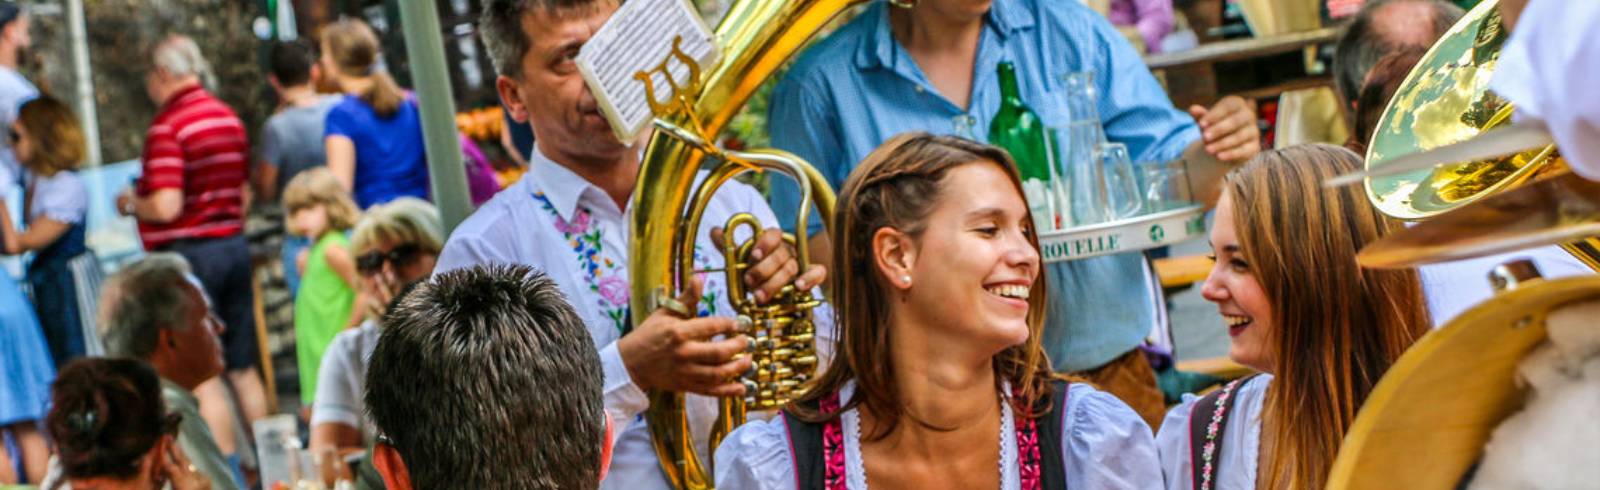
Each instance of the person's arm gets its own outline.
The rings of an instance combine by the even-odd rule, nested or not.
[[[365,394],[354,382],[352,361],[357,361],[354,337],[341,334],[330,343],[325,351],[318,377],[309,444],[311,454],[322,454],[330,449],[342,454],[349,449],[359,449],[363,444],[363,436],[358,426],[363,422],[361,412],[364,406],[359,398]]]
[[[277,163],[281,155],[281,151],[278,147],[278,140],[269,129],[264,131],[261,143],[261,154],[253,168],[250,178],[250,186],[256,197],[265,202],[272,202],[278,200],[276,185],[280,169]]]
[[[1259,130],[1256,126],[1254,109],[1237,95],[1224,97],[1211,107],[1191,107],[1188,114],[1172,106],[1169,98],[1139,56],[1106,20],[1096,19],[1094,26],[1098,49],[1092,54],[1100,59],[1099,68],[1107,73],[1106,78],[1096,80],[1096,86],[1101,92],[1100,113],[1108,140],[1126,143],[1135,161],[1168,161],[1171,166],[1185,169],[1196,198],[1209,205],[1214,204],[1220,179],[1231,167],[1249,159],[1260,151]]]
[[[160,224],[170,223],[178,219],[183,209],[185,177],[184,172],[184,156],[170,125],[157,125],[148,130],[142,161],[142,188],[147,191],[143,193],[127,193],[118,200],[119,212],[133,216],[141,222]]]
[[[11,221],[8,217],[3,220],[5,229],[5,253],[11,255],[40,250],[51,245],[71,228],[71,224],[44,217],[34,219],[26,230],[20,233],[12,227]],[[0,211],[5,211],[1,206]]]
[[[349,137],[341,135],[330,135],[325,137],[325,146],[327,165],[334,175],[347,190],[353,190],[355,169],[356,150],[353,142]]]
[[[360,276],[355,266],[354,260],[347,248],[340,244],[330,243],[323,249],[324,259],[332,270],[338,275],[345,285],[357,292],[352,305],[363,305],[366,299],[365,294],[360,287]],[[347,321],[347,327],[353,327],[359,325],[365,318],[365,312],[360,308],[352,307],[350,316]]]
[[[828,115],[831,98],[827,97],[820,85],[805,83],[797,78],[786,77],[774,90],[769,109],[769,125],[773,147],[794,153],[815,167],[827,178],[839,174],[838,167],[845,164],[841,155],[844,143],[838,135],[835,118]],[[772,210],[784,230],[793,232],[795,228],[794,217],[800,199],[797,185],[789,179],[780,177],[770,190]],[[809,250],[813,264],[831,264],[831,243],[822,224],[824,217],[814,209],[810,215],[809,234]],[[830,182],[836,192],[842,182]]]
[[[1062,410],[1067,410],[1061,437],[1063,463],[1068,468],[1081,468],[1076,472],[1069,472],[1067,484],[1069,488],[1123,489],[1150,489],[1163,487],[1162,465],[1150,428],[1132,409],[1109,393],[1081,387],[1070,395]],[[1068,385],[1069,390],[1076,385]]]
[[[1183,166],[1194,196],[1208,207],[1213,206],[1220,195],[1221,180],[1229,170],[1253,157],[1261,151],[1259,129],[1257,128],[1254,108],[1238,96],[1227,96],[1208,109],[1198,106],[1191,107],[1190,112],[1198,120],[1203,137],[1189,145],[1177,162]]]

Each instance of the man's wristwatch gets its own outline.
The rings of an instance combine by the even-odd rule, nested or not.
[[[129,199],[124,202],[121,210],[122,214],[127,216],[131,216],[135,215],[136,208],[136,204],[133,199]]]

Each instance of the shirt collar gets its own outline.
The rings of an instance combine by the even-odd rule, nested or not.
[[[524,178],[532,183],[532,191],[543,193],[562,220],[570,221],[574,218],[578,205],[585,193],[594,193],[598,196],[606,196],[603,191],[579,175],[548,157],[535,145],[529,159],[529,170]]]
[[[893,36],[888,17],[889,9],[885,2],[874,3],[862,16],[873,20],[874,26],[872,32],[864,37],[856,54],[855,61],[858,67],[867,68],[890,67],[894,66],[896,41]],[[1019,31],[1033,27],[1035,23],[1034,13],[1022,4],[1022,0],[993,0],[990,10],[985,16],[986,26],[999,34],[1002,39],[1006,38]]]
[[[181,104],[191,96],[197,93],[201,93],[205,92],[203,87],[199,82],[182,88],[170,95],[167,99],[161,106],[161,111],[166,111]]]
[[[195,404],[198,400],[196,396],[189,390],[164,377],[160,377],[160,383],[164,391],[170,395],[174,396],[190,404]],[[169,410],[179,411],[180,407],[168,407]]]

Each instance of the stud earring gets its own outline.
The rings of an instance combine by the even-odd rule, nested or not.
[[[903,283],[908,287],[911,285],[912,280],[911,276],[907,275],[903,275],[901,278]]]

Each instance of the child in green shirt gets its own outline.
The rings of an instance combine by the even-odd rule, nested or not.
[[[302,278],[294,303],[294,324],[302,403],[308,407],[313,403],[319,369],[325,350],[340,331],[359,324],[362,319],[354,307],[358,299],[356,287],[359,278],[346,233],[356,222],[360,214],[349,193],[329,170],[324,167],[303,171],[287,183],[283,198],[289,232],[306,238],[314,244],[296,261]]]

